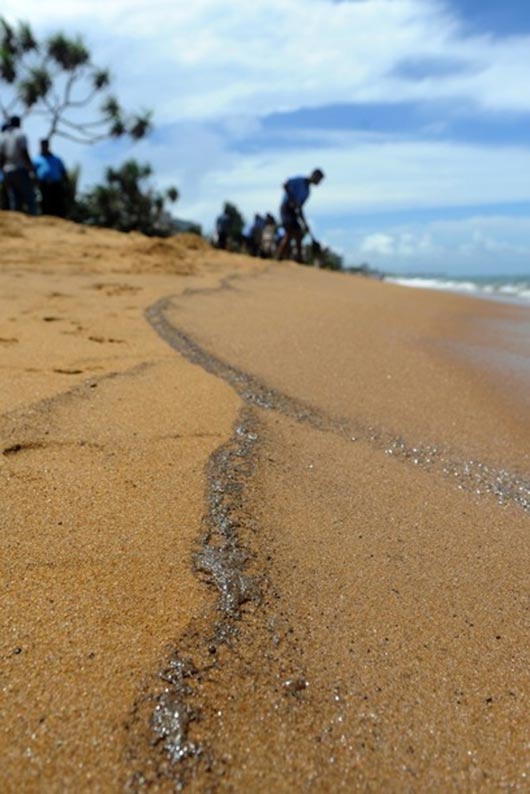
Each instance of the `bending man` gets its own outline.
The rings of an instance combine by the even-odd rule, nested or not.
[[[324,173],[319,169],[315,169],[309,177],[294,177],[287,180],[283,186],[285,192],[280,210],[282,223],[285,230],[285,234],[279,245],[277,253],[277,259],[281,259],[289,253],[291,241],[294,240],[296,247],[296,260],[302,262],[302,241],[308,227],[303,211],[303,206],[309,197],[311,184],[318,185],[324,177]]]

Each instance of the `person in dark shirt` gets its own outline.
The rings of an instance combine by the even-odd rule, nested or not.
[[[291,241],[295,241],[297,261],[302,261],[302,241],[305,234],[308,230],[308,225],[303,212],[303,206],[309,197],[311,185],[318,185],[324,177],[324,173],[319,169],[315,169],[309,177],[294,177],[287,180],[283,185],[284,195],[280,209],[282,224],[285,230],[285,234],[279,245],[276,258],[281,260],[289,252]]]
[[[218,248],[225,250],[227,247],[228,235],[229,219],[226,211],[222,211],[224,212],[217,218],[216,222],[217,244]]]
[[[260,252],[261,246],[262,234],[265,223],[265,220],[261,214],[256,213],[254,217],[254,221],[251,227],[249,235],[249,253],[253,256],[258,256]]]
[[[66,199],[67,173],[63,161],[51,152],[48,139],[43,139],[40,143],[40,155],[33,161],[41,197],[41,206],[42,214],[62,217],[66,217]]]
[[[17,116],[12,116],[7,129],[2,134],[0,141],[0,167],[3,171],[6,189],[8,197],[10,210],[19,211],[25,210],[29,215],[36,215],[37,210],[33,182],[34,167],[29,155],[27,139],[21,128],[21,119]]]
[[[9,198],[6,186],[4,173],[2,169],[0,169],[0,210],[9,210]],[[1,128],[1,135],[9,129],[9,122],[3,122]],[[1,141],[0,144],[1,147]]]

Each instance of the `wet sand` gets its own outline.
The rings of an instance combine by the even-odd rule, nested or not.
[[[173,791],[177,783],[195,791],[524,791],[528,789],[528,542],[530,495],[528,396],[524,372],[508,383],[509,359],[528,357],[525,334],[499,335],[499,325],[523,329],[528,310],[438,293],[424,293],[356,278],[223,255],[188,239],[158,245],[135,236],[2,216],[0,349],[2,354],[0,487],[2,491],[2,663],[0,783],[5,791]]]

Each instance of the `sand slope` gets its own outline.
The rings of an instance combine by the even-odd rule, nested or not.
[[[190,235],[161,241],[6,213],[0,217],[0,348],[1,360],[0,473],[2,572],[0,783],[5,791],[173,791],[177,781],[196,791],[524,791],[527,786],[528,687],[527,600],[530,427],[524,376],[505,365],[512,355],[528,356],[523,336],[499,335],[499,326],[521,329],[528,320],[524,310],[447,295],[421,293],[359,279],[221,254]],[[193,555],[202,548],[202,572],[194,570]]]

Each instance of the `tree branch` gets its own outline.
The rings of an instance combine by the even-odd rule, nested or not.
[[[61,119],[61,123],[73,129],[80,129],[96,127],[106,125],[108,125],[108,119],[101,119],[88,122],[73,122],[63,117]]]
[[[109,95],[107,102],[108,111],[96,107],[98,95],[104,97],[111,82],[110,73],[94,64],[89,51],[80,37],[72,38],[61,33],[30,46],[27,32],[21,28],[25,43],[19,46],[18,35],[13,27],[13,48],[8,52],[13,61],[13,82],[8,84],[0,103],[0,114],[7,115],[18,110],[21,116],[34,114],[41,119],[47,119],[49,139],[56,134],[81,143],[88,144],[128,135],[135,140],[144,136],[149,130],[149,124],[123,113],[118,102]],[[89,115],[88,121],[78,123],[63,116],[81,116]]]
[[[88,134],[84,137],[77,136],[65,131],[60,128],[56,129],[54,134],[58,136],[72,141],[78,143],[88,145],[101,141],[108,140],[108,134],[103,134],[95,135],[97,134],[88,135]]]
[[[69,107],[83,107],[90,103],[94,99],[100,89],[95,88],[84,100],[70,100],[68,104]]]

